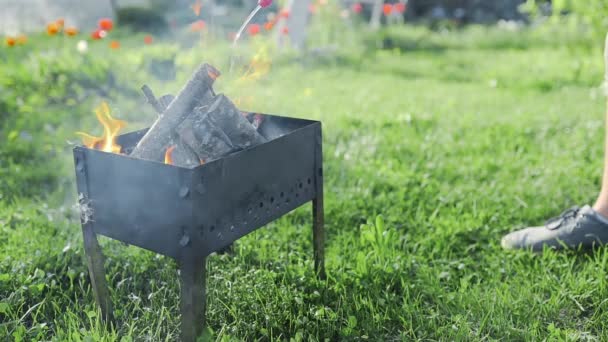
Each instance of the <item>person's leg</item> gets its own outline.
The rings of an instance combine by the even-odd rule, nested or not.
[[[602,183],[600,192],[592,208],[605,217],[608,217],[608,102],[607,100],[606,111],[605,124],[606,128],[605,135],[605,141],[604,162],[602,179]],[[608,74],[606,77],[604,87],[608,89]],[[607,60],[606,62],[608,63],[608,56],[605,56]],[[605,66],[608,72],[608,65]],[[608,38],[607,41],[608,44]]]
[[[601,189],[597,199],[592,209],[594,209],[605,217],[608,217],[608,102],[607,100],[605,123],[606,127],[605,136],[604,167],[603,172]],[[607,35],[605,44],[604,55],[605,70],[604,79],[604,92],[608,97],[608,35]]]
[[[549,220],[544,226],[527,228],[510,233],[503,237],[501,244],[505,249],[530,249],[539,251],[546,247],[558,249],[569,248],[589,248],[600,245],[608,244],[608,102],[607,102],[605,122],[606,127],[605,134],[604,166],[601,189],[594,206],[575,207],[567,210],[558,217]],[[605,67],[604,84],[605,95],[608,95],[608,34],[605,41],[604,57]]]

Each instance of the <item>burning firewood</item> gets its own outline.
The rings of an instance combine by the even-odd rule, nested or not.
[[[258,133],[256,129],[226,96],[220,93],[215,99],[212,105],[208,107],[200,107],[191,115],[179,125],[177,132],[180,137],[198,156],[202,160],[212,160],[226,154],[260,144],[266,141],[264,137]]]
[[[140,141],[130,156],[138,158],[155,160],[190,168],[198,165],[203,161],[213,160],[230,153],[263,143],[267,140],[257,130],[261,121],[246,118],[227,97],[222,94],[215,96],[212,87],[213,82],[219,74],[218,70],[205,63],[177,96],[166,95],[157,100],[149,86],[143,85],[142,90],[147,100],[160,115],[155,123]]]
[[[209,102],[214,96],[212,88],[212,84],[220,74],[218,70],[208,64],[202,64],[189,81],[159,117],[146,134],[140,141],[130,155],[136,158],[162,161],[166,149],[170,144],[173,138],[175,128],[196,108]]]

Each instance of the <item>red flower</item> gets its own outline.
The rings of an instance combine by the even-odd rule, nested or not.
[[[394,4],[394,9],[397,13],[401,14],[405,13],[406,9],[406,4],[401,2]]]
[[[105,31],[111,31],[113,28],[113,20],[109,18],[103,18],[98,21],[98,28],[99,28]]]
[[[281,29],[281,33],[284,35],[288,35],[289,33],[289,28],[286,26],[285,26]]]
[[[254,36],[258,34],[260,31],[260,25],[258,24],[250,24],[247,29],[248,33],[250,36]]]
[[[91,38],[94,40],[99,40],[104,38],[107,34],[107,32],[101,29],[98,29],[93,32],[92,31]]]
[[[272,4],[272,0],[258,0],[258,5],[263,8],[270,6]]]
[[[274,28],[274,23],[270,21],[268,23],[267,21],[264,25],[265,30],[268,31],[272,30],[273,26]]]
[[[393,5],[391,4],[384,4],[383,8],[383,12],[385,16],[389,16],[392,13],[393,9]]]
[[[198,32],[202,31],[206,29],[206,24],[204,20],[197,20],[190,25],[190,30],[194,32]]]
[[[153,37],[151,35],[148,35],[144,36],[144,43],[148,45],[152,44],[153,42]]]
[[[353,12],[358,14],[362,12],[363,8],[362,4],[357,2],[352,5],[351,8]]]

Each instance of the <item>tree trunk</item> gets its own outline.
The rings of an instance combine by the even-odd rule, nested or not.
[[[383,10],[384,0],[375,0],[374,4],[373,5],[372,13],[370,21],[370,27],[375,30],[379,29],[381,24],[381,19],[383,12]]]

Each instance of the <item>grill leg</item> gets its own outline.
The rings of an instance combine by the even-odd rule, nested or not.
[[[314,260],[315,271],[320,279],[324,280],[326,278],[325,269],[325,257],[324,252],[325,248],[324,244],[325,242],[324,219],[323,192],[321,187],[321,190],[315,199],[314,198],[312,203],[313,217],[313,238]]]
[[[206,282],[206,261],[203,257],[203,261],[196,261],[188,260],[180,264],[181,282],[181,340],[184,342],[196,341],[203,331],[205,324],[206,298],[205,292]]]
[[[100,307],[103,319],[109,322],[113,321],[113,313],[111,300],[107,283],[105,278],[104,259],[105,259],[95,233],[90,225],[85,224],[83,227],[83,234],[85,251],[93,293],[96,301]]]

